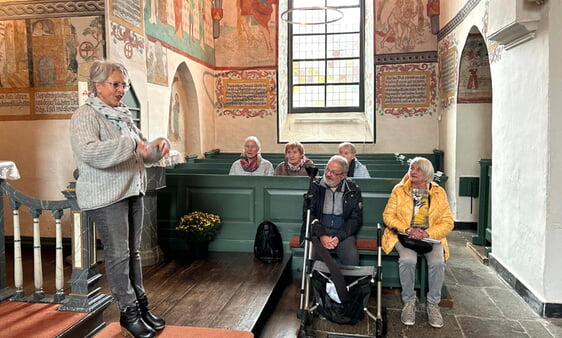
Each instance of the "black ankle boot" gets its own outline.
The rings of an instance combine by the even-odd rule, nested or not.
[[[148,305],[148,301],[145,295],[143,297],[138,299],[139,308],[140,310],[141,316],[145,323],[146,323],[155,330],[162,330],[165,326],[165,320],[156,316],[149,311]]]
[[[130,306],[121,311],[120,316],[120,323],[123,335],[125,336],[130,335],[135,338],[150,338],[155,337],[155,330],[143,321],[138,306]]]

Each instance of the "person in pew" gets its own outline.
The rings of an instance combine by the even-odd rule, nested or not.
[[[348,142],[342,142],[338,147],[338,151],[339,155],[343,156],[347,160],[349,165],[349,169],[347,175],[349,177],[365,177],[369,179],[370,175],[366,166],[359,162],[356,157],[356,148],[352,143]]]
[[[90,83],[92,90],[84,105],[77,109],[70,120],[70,137],[78,172],[76,191],[79,206],[95,224],[100,239],[104,247],[105,269],[111,292],[120,310],[120,322],[123,334],[128,334],[137,337],[155,337],[155,330],[164,329],[165,321],[150,312],[143,282],[140,252],[144,207],[144,197],[147,185],[145,163],[152,163],[169,154],[171,144],[163,137],[149,143],[140,130],[136,127],[129,110],[121,101],[129,87],[129,79],[128,72],[122,64],[108,61],[95,61],[90,68]]]
[[[285,159],[283,162],[279,163],[274,172],[274,176],[309,176],[305,168],[314,166],[314,162],[307,158],[304,153],[304,148],[302,144],[298,142],[291,142],[286,144],[284,149]]]
[[[250,136],[245,139],[243,151],[239,159],[232,163],[229,173],[229,175],[244,175],[267,176],[273,176],[274,170],[272,163],[261,156],[261,144],[258,138],[254,136]]]
[[[348,164],[345,158],[335,154],[329,160],[323,175],[313,179],[311,188],[312,198],[310,204],[310,219],[315,220],[311,230],[313,235],[319,237],[322,246],[336,254],[343,265],[359,265],[359,255],[356,245],[356,235],[362,224],[363,217],[362,204],[362,195],[359,186],[347,177]],[[305,200],[300,242],[303,247],[306,231],[306,225],[307,205]]]
[[[445,190],[433,181],[434,173],[433,165],[428,159],[421,157],[415,157],[410,164],[408,173],[404,177],[393,189],[383,213],[383,220],[386,225],[382,240],[382,249],[388,254],[395,248],[399,255],[399,273],[402,290],[401,295],[404,305],[401,315],[401,320],[404,325],[415,325],[416,295],[414,288],[417,259],[417,252],[402,245],[397,236],[397,232],[408,234],[411,239],[433,238],[431,251],[424,254],[428,265],[428,290],[426,307],[429,324],[433,327],[439,328],[443,326],[443,319],[439,307],[445,272],[445,263],[449,256],[449,251],[446,237],[453,229],[453,219]]]

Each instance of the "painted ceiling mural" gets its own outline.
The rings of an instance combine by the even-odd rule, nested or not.
[[[212,30],[213,22],[211,15],[211,1],[199,0],[146,0],[144,10],[144,19],[145,31],[149,40],[154,42],[157,40],[164,46],[180,53],[197,59],[211,66],[215,65],[213,34]]]

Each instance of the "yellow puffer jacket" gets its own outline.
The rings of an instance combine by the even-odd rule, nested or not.
[[[412,189],[408,173],[402,181],[394,187],[383,213],[383,220],[386,226],[382,240],[382,248],[387,254],[391,252],[399,239],[392,229],[396,229],[400,232],[405,232],[410,226],[414,206],[411,194]],[[445,190],[436,183],[432,182],[431,184],[426,184],[426,189],[428,190],[430,198],[429,218],[429,227],[425,230],[429,234],[429,238],[441,240],[445,254],[446,261],[449,256],[449,250],[446,237],[453,229],[454,225],[452,215]]]

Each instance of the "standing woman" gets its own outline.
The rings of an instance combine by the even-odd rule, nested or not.
[[[313,167],[314,163],[304,155],[304,148],[302,144],[298,142],[291,142],[286,144],[284,153],[285,155],[285,160],[279,164],[275,169],[274,174],[276,176],[308,176],[306,169],[308,167]]]
[[[79,206],[94,222],[104,248],[105,268],[111,291],[121,312],[120,319],[123,334],[129,334],[135,337],[155,337],[155,330],[164,329],[165,321],[150,312],[143,284],[142,269],[140,251],[144,204],[143,199],[147,184],[145,163],[154,162],[169,154],[170,146],[166,138],[160,138],[150,144],[134,123],[128,109],[121,101],[129,87],[128,73],[122,64],[105,61],[95,61],[90,69],[90,81],[92,90],[85,104],[78,108],[72,117],[70,124],[70,134],[73,151],[79,174],[76,185],[76,190]]]
[[[272,163],[261,156],[261,144],[258,138],[254,136],[250,136],[245,139],[243,151],[239,159],[232,163],[229,173],[229,175],[237,175],[272,176],[274,172]]]
[[[404,305],[401,315],[402,324],[410,326],[415,324],[416,296],[414,289],[417,252],[403,246],[399,240],[396,232],[408,234],[411,239],[419,239],[428,238],[440,241],[432,244],[432,250],[424,254],[428,264],[428,290],[426,307],[429,324],[433,327],[439,328],[443,326],[443,319],[439,307],[445,272],[445,262],[449,256],[449,251],[446,237],[453,229],[453,219],[448,202],[445,190],[433,181],[434,171],[432,164],[428,159],[421,157],[415,157],[410,164],[409,170],[401,182],[394,187],[383,213],[383,219],[386,226],[382,240],[382,249],[388,254],[395,248],[399,255],[399,276],[402,289],[401,296]]]

